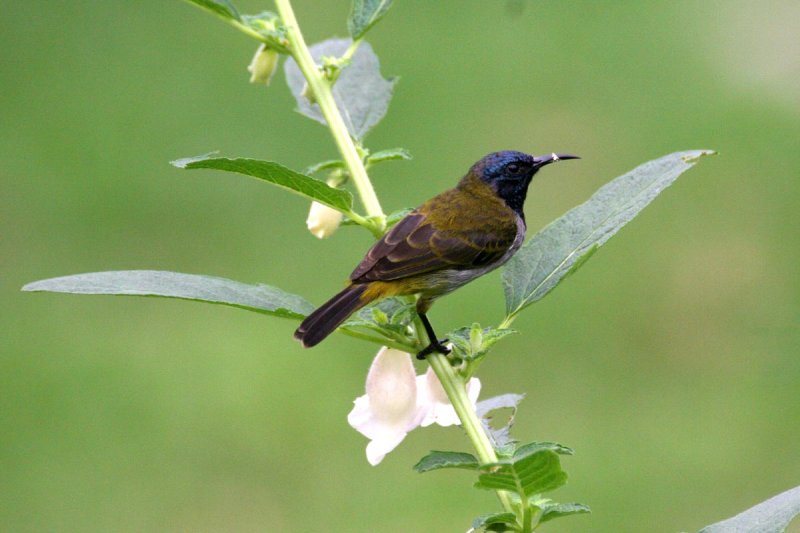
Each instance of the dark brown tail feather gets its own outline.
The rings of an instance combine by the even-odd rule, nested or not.
[[[367,283],[349,286],[306,317],[294,334],[294,338],[301,341],[304,347],[313,347],[323,340],[348,318],[353,313],[370,302],[361,300],[361,296],[367,288]]]

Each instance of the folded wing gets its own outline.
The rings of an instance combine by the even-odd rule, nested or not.
[[[424,213],[413,211],[392,228],[387,234],[372,247],[350,277],[352,282],[385,281],[400,279],[448,269],[465,270],[479,268],[500,259],[513,244],[516,234],[516,227],[504,227],[497,231],[486,231],[485,227],[478,231],[472,231],[468,229],[448,230],[437,228]]]

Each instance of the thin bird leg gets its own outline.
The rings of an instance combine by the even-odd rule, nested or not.
[[[418,353],[417,352],[416,359],[423,360],[431,353],[436,352],[445,355],[449,354],[451,350],[443,345],[448,342],[448,339],[439,340],[432,327],[425,313],[420,312],[418,315],[426,331],[429,341],[429,345]]]

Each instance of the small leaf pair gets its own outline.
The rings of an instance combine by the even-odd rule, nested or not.
[[[559,455],[571,455],[573,450],[555,443],[535,442],[520,447],[494,463],[481,465],[476,457],[468,453],[436,451],[431,452],[417,463],[414,468],[419,473],[446,468],[457,468],[478,471],[479,475],[475,488],[504,491],[513,495],[514,513],[508,512],[485,515],[478,518],[472,524],[473,530],[480,529],[496,532],[514,531],[519,532],[529,532],[538,524],[558,517],[591,512],[587,506],[575,503],[559,504],[540,496],[544,493],[554,490],[566,483],[567,475],[561,468]]]

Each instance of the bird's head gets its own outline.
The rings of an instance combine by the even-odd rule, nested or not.
[[[576,155],[551,153],[545,156],[535,156],[515,151],[502,151],[489,154],[476,163],[470,170],[470,174],[477,177],[491,188],[510,207],[520,215],[524,217],[522,209],[526,196],[528,187],[533,177],[543,166],[565,159],[580,159]]]

